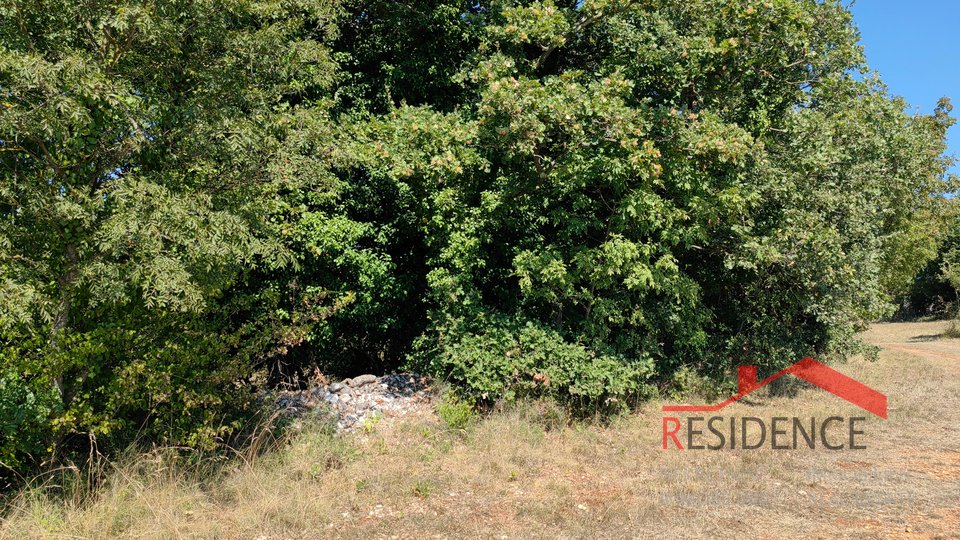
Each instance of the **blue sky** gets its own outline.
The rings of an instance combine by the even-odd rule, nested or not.
[[[903,96],[912,106],[924,113],[930,113],[941,96],[951,97],[954,107],[953,116],[960,116],[960,38],[956,32],[960,21],[960,0],[857,0],[852,7],[855,24],[859,27],[869,66],[880,74],[892,94]],[[950,153],[960,157],[960,125],[955,125],[949,133]],[[960,175],[960,165],[955,165],[951,171]]]

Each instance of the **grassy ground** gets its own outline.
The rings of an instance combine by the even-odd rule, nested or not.
[[[420,418],[389,427],[372,425],[362,433],[342,439],[309,429],[289,444],[255,460],[239,460],[218,475],[178,464],[160,455],[141,457],[119,467],[96,497],[65,503],[47,498],[42,490],[23,494],[0,526],[0,538],[499,538],[704,538],[740,536],[754,538],[960,538],[960,339],[943,338],[945,323],[876,324],[865,337],[885,348],[878,363],[854,361],[837,369],[889,395],[890,419],[867,419],[862,440],[868,450],[832,452],[827,450],[686,452],[660,450],[660,403],[606,426],[563,426],[550,411],[534,407],[496,414],[461,431],[446,429],[437,418]],[[756,417],[862,415],[855,407],[816,389],[804,389],[795,397],[760,396],[736,404],[722,414]]]

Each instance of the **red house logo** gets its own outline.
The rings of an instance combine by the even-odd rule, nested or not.
[[[738,393],[718,404],[698,406],[688,405],[666,405],[661,408],[665,412],[716,412],[787,374],[796,376],[883,419],[887,419],[887,396],[813,359],[808,357],[777,373],[761,381],[757,382],[757,370],[755,366],[738,366]]]

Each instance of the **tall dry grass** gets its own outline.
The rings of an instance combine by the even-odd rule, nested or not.
[[[530,473],[530,465],[539,465],[547,431],[566,424],[554,408],[531,404],[472,423],[470,429],[451,428],[438,419],[405,423],[384,431],[373,425],[354,435],[338,436],[324,422],[302,426],[300,433],[267,447],[255,444],[226,463],[219,459],[186,459],[177,452],[161,450],[124,456],[106,466],[106,480],[94,490],[79,480],[71,489],[55,481],[42,482],[23,491],[10,502],[0,528],[0,538],[280,538],[325,537],[377,519],[428,512],[435,506],[445,506],[460,493],[495,493],[499,485],[510,486]]]
[[[781,451],[665,452],[660,447],[660,403],[608,422],[572,422],[560,411],[545,404],[525,404],[451,427],[434,415],[390,425],[372,424],[354,434],[339,437],[321,422],[305,424],[299,434],[280,441],[264,435],[232,460],[189,459],[165,450],[125,456],[108,466],[100,488],[68,490],[50,483],[25,490],[11,502],[0,526],[0,538],[267,538],[620,538],[749,536],[760,537],[950,538],[959,528],[960,470],[956,425],[960,422],[960,366],[949,353],[928,357],[886,351],[876,363],[855,361],[837,368],[889,395],[891,408],[889,420],[871,418],[865,423],[867,451],[849,452],[814,450]],[[863,415],[857,408],[823,392],[806,388],[794,396],[756,395],[725,410],[725,414],[759,416]],[[918,348],[910,339],[942,334],[942,328],[879,327],[870,338],[878,343],[897,341]]]

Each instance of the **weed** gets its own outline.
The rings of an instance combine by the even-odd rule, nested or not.
[[[477,416],[473,406],[471,404],[456,397],[451,393],[437,405],[437,414],[447,427],[453,430],[464,430],[474,422]]]
[[[361,427],[361,431],[366,434],[370,434],[374,432],[377,426],[382,420],[383,416],[380,412],[375,412],[363,420]]]
[[[428,497],[431,493],[433,489],[432,485],[429,481],[423,480],[418,480],[415,484],[412,490],[413,494],[418,497],[424,499]]]

